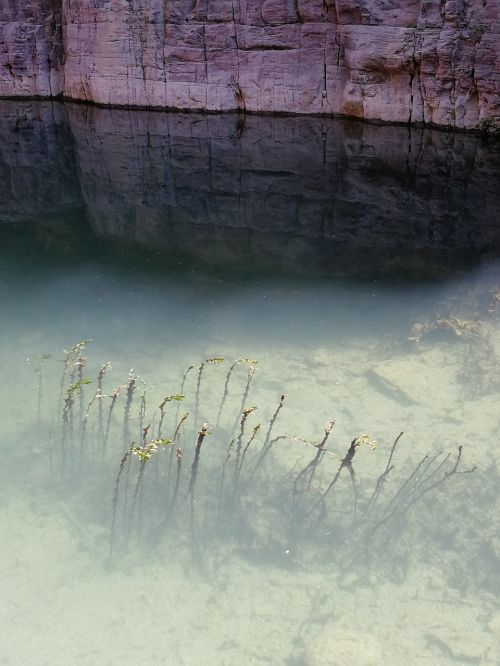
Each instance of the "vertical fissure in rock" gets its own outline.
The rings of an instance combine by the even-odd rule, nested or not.
[[[414,102],[413,87],[413,83],[415,76],[415,71],[411,71],[409,74],[410,99],[409,110],[408,124],[411,125],[413,121],[413,108]]]
[[[412,124],[414,121],[414,81],[416,76],[418,77],[419,64],[416,57],[417,37],[417,33],[413,32],[412,35],[413,38],[411,62],[409,74],[410,99],[409,110],[408,125]]]
[[[342,53],[342,45],[340,41],[338,39],[338,34],[336,34],[335,37],[335,43],[337,46],[337,58],[336,63],[338,68],[340,65],[340,61]]]
[[[299,2],[299,0],[295,0],[295,8],[297,19],[298,22],[302,24],[303,23],[305,22],[303,17],[300,11]]]
[[[236,77],[231,77],[231,86],[236,99],[238,111],[245,111],[246,107],[244,95],[239,82],[240,80],[240,59],[238,38],[238,34],[236,26],[236,17],[235,13],[234,0],[232,0],[231,5],[234,34],[236,53]]]
[[[59,45],[58,31],[62,29],[60,24],[61,22],[61,7],[59,6],[59,2],[55,2],[52,8],[49,25],[50,33],[50,43],[47,49],[47,69],[48,75],[49,97],[54,98],[54,93],[52,85],[52,78],[54,73],[56,73],[58,64],[57,59],[53,63],[53,55],[57,53],[56,49]],[[59,17],[59,24],[58,26],[57,17]]]
[[[204,55],[205,77],[205,83],[208,88],[208,60],[207,56],[206,39],[206,24],[204,24],[203,27],[202,35],[203,51]]]
[[[326,99],[327,95],[327,75],[326,54],[326,47],[324,51],[323,73],[323,98]]]

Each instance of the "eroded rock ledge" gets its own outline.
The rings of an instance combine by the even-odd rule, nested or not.
[[[0,5],[0,96],[58,96],[100,104],[216,111],[242,109],[252,112],[314,114],[343,114],[360,118],[409,123],[424,123],[459,128],[497,131],[500,126],[500,0],[93,0],[8,0]]]

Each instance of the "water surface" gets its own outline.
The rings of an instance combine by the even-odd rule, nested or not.
[[[2,537],[2,657],[9,664],[314,664],[314,654],[347,637],[385,664],[499,663],[500,655],[498,499],[499,280],[495,148],[474,137],[308,119],[272,119],[168,115],[31,104],[2,104],[2,174],[0,266],[3,482],[0,493]],[[116,486],[120,463],[128,448],[172,435],[185,412],[188,417],[174,446],[162,443],[141,472],[140,455],[131,453]],[[62,384],[64,351],[88,337],[81,374],[72,357]],[[191,364],[180,403],[173,400],[158,432],[163,398],[180,393],[183,374]],[[192,485],[197,434],[205,421],[209,428]],[[327,492],[354,439],[358,443],[350,471],[346,466]],[[269,425],[284,395],[269,441],[283,435],[260,460]],[[329,422],[336,421],[317,467],[311,467]],[[80,377],[93,382],[74,391],[74,402],[65,413],[64,398]],[[86,409],[98,389],[98,371],[107,360],[112,364],[85,420]],[[113,392],[121,384],[107,440],[105,434]],[[383,476],[394,440],[402,430],[387,477]],[[176,496],[177,446],[184,455]],[[227,374],[234,360],[245,358],[232,370],[219,419]],[[137,380],[127,410],[130,369]],[[242,409],[252,407],[241,434]]]

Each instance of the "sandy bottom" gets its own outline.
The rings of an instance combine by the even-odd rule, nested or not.
[[[63,346],[57,336],[79,339],[94,327],[93,373],[105,359],[114,361],[112,386],[123,380],[131,364],[155,389],[150,405],[158,406],[158,395],[176,392],[183,369],[195,360],[222,353],[230,359],[245,354],[260,361],[247,404],[259,405],[258,419],[267,423],[283,391],[287,392],[287,406],[277,431],[318,441],[328,419],[337,419],[331,446],[341,456],[352,438],[367,432],[382,445],[372,455],[385,457],[397,433],[405,431],[397,465],[411,464],[425,453],[464,447],[464,467],[478,466],[477,474],[496,474],[493,464],[500,465],[498,389],[485,374],[497,372],[494,359],[470,354],[470,341],[444,335],[408,342],[409,327],[370,334],[360,313],[358,329],[353,323],[344,336],[293,334],[293,327],[278,324],[268,336],[237,335],[229,322],[220,317],[217,326],[202,327],[195,346],[186,343],[181,333],[157,326],[137,344],[138,335],[121,326],[100,331],[98,321],[74,321],[59,333],[56,322],[40,330],[13,322],[0,356],[3,373],[1,402],[4,408],[3,437],[5,482],[0,490],[0,663],[13,666],[104,665],[232,666],[249,664],[302,666],[317,638],[327,629],[368,633],[378,642],[386,665],[500,664],[500,618],[496,596],[500,567],[500,542],[498,538],[499,495],[463,494],[457,519],[461,537],[451,545],[442,538],[439,510],[423,543],[411,523],[407,538],[412,552],[397,583],[384,569],[337,568],[324,556],[304,566],[284,559],[281,566],[249,558],[221,544],[216,558],[209,553],[203,567],[193,564],[187,538],[180,537],[152,550],[131,547],[128,554],[108,561],[110,492],[101,500],[102,515],[85,519],[86,494],[68,496],[51,487],[44,440],[36,424],[36,394],[33,358]],[[200,419],[212,418],[220,399],[226,369],[213,369],[202,387]],[[297,445],[275,447],[275,463],[287,470],[306,452]],[[492,321],[487,332],[491,348],[500,356],[500,328]],[[246,370],[240,369],[238,390],[230,399],[231,410],[239,406]],[[359,459],[359,478],[370,473],[372,459],[368,453]],[[471,563],[471,572],[450,578],[460,560]],[[443,489],[433,506],[453,513]],[[47,369],[46,388],[59,377],[60,364]],[[480,580],[483,558],[489,569]],[[254,315],[237,313],[249,322]],[[195,372],[188,390],[195,388]]]
[[[367,581],[361,573],[341,578],[322,561],[315,572],[250,564],[231,554],[215,572],[194,570],[184,544],[167,544],[164,552],[131,556],[110,566],[95,558],[102,549],[97,538],[81,528],[62,505],[47,507],[22,499],[13,499],[1,512],[2,552],[1,663],[14,665],[97,664],[149,665],[172,664],[300,664],[305,647],[311,643],[326,624],[372,634],[381,645],[385,664],[448,664],[463,663],[498,664],[500,659],[500,619],[494,594],[463,596],[445,587],[437,569],[412,569],[402,585],[393,585],[372,574]]]

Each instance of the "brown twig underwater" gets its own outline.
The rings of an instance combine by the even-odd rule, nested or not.
[[[185,395],[185,386],[187,378],[189,374],[194,367],[193,365],[192,365],[188,367],[183,376],[179,391],[178,392],[179,395]],[[177,406],[174,422],[178,422],[179,418],[180,404],[179,402]]]
[[[117,400],[121,392],[127,385],[119,385],[113,392],[110,397],[111,401],[110,406],[108,411],[108,415],[106,423],[106,427],[104,437],[102,448],[102,457],[104,458],[106,451],[108,443],[110,431],[112,416]]]
[[[195,425],[198,421],[199,408],[202,378],[204,370],[207,365],[216,365],[220,364],[224,362],[224,357],[213,357],[207,359],[201,363],[199,367],[196,388],[195,398],[194,421]]]
[[[442,451],[438,453],[430,459],[422,473],[422,465],[428,460],[428,456],[424,457],[418,464],[414,471],[398,490],[381,518],[370,531],[371,536],[382,526],[396,515],[404,515],[426,494],[447,481],[454,475],[463,474],[469,474],[476,471],[477,466],[461,471],[458,470],[462,455],[463,447],[459,444],[455,462],[450,470],[446,471],[442,476],[427,486],[429,480],[436,477],[443,468],[450,458],[449,452],[432,470],[432,464],[442,455]],[[409,482],[413,480],[413,484],[408,492]],[[429,470],[431,467],[431,471],[425,477],[425,472]]]
[[[138,496],[141,489],[145,471],[147,464],[160,449],[172,444],[172,440],[167,438],[159,439],[154,439],[146,444],[146,439],[149,429],[149,425],[144,429],[143,438],[143,445],[139,447],[131,447],[130,451],[131,455],[137,456],[139,460],[139,470],[134,490],[129,514],[128,527],[125,538],[126,538],[125,544],[127,547],[132,527],[135,508]],[[140,529],[140,521],[138,526]]]
[[[126,465],[132,452],[132,446],[125,453],[121,459],[117,476],[115,482],[112,504],[112,517],[110,533],[110,556],[112,558],[115,544],[115,533],[117,514],[117,510],[120,480]]]
[[[104,425],[103,402],[104,395],[103,392],[103,384],[105,377],[111,370],[111,363],[109,361],[101,365],[97,378],[97,392],[96,399],[98,399],[98,441],[101,451],[101,455],[103,455],[104,439]]]
[[[304,492],[304,482],[307,476],[309,476],[307,486],[307,490],[310,490],[316,469],[326,453],[326,444],[332,430],[335,425],[335,421],[330,421],[325,428],[324,436],[320,443],[315,446],[317,450],[315,456],[299,474],[295,480],[293,486],[293,495],[296,495],[301,492]],[[299,482],[301,482],[301,487],[299,490]]]
[[[135,391],[137,387],[138,376],[134,372],[132,368],[129,372],[128,379],[126,387],[127,390],[126,395],[126,402],[124,410],[123,431],[123,441],[130,441],[129,423],[130,419],[131,408]]]
[[[340,464],[334,476],[325,491],[321,493],[319,498],[313,505],[307,514],[305,520],[310,520],[311,516],[319,506],[324,506],[325,498],[331,491],[337,482],[343,469],[347,469],[352,483],[354,496],[354,507],[353,514],[355,514],[357,503],[357,495],[355,483],[355,474],[353,466],[353,461],[357,448],[363,444],[366,444],[372,448],[378,446],[373,438],[366,435],[362,435],[352,440],[346,453],[345,457],[341,459]]]
[[[181,464],[182,462],[182,449],[178,447],[179,440],[182,427],[189,416],[189,412],[186,412],[178,422],[173,435],[173,442],[168,459],[167,468],[164,475],[166,479],[165,488],[165,495],[168,499],[170,488],[172,469],[172,465],[174,450],[177,447],[176,453],[181,455]],[[179,479],[177,477],[176,482],[176,490],[178,490],[178,483]],[[177,461],[179,464],[179,459],[177,454]],[[180,472],[179,465],[178,466],[178,473]]]
[[[401,431],[395,440],[390,452],[390,454],[384,472],[380,475],[378,479],[374,490],[368,504],[368,512],[372,510],[375,505],[379,496],[383,489],[383,487],[387,480],[388,475],[393,469],[392,460],[397,446],[400,440],[404,433]]]
[[[191,496],[193,501],[194,495],[194,491],[196,483],[200,458],[201,450],[202,445],[205,438],[209,433],[208,428],[208,423],[204,422],[198,434],[198,437],[196,445],[194,459],[191,468],[191,474],[187,496]]]
[[[92,341],[91,339],[84,339],[71,347],[71,348],[63,350],[64,355],[63,364],[63,370],[60,381],[59,388],[59,397],[58,402],[61,403],[63,396],[65,383],[67,374],[70,368],[72,368],[71,374],[70,385],[76,383],[75,373],[76,369],[74,365],[76,361],[81,355],[83,351]]]
[[[61,478],[63,478],[65,473],[67,457],[68,452],[67,447],[68,439],[70,445],[73,463],[73,453],[74,416],[73,407],[75,402],[75,398],[80,392],[83,386],[91,384],[93,380],[87,379],[82,379],[69,386],[66,392],[63,405],[62,420],[61,443]]]
[[[222,413],[224,406],[229,394],[229,384],[231,376],[234,370],[237,366],[241,364],[245,364],[256,365],[258,361],[245,358],[239,358],[232,363],[226,375],[224,386],[223,393],[220,404],[218,410],[217,418],[215,427],[214,431],[216,435],[219,428],[220,421]]]
[[[40,428],[42,421],[42,406],[43,384],[43,369],[45,365],[46,361],[53,357],[49,354],[43,354],[40,359],[38,364],[35,370],[37,377],[38,384],[37,385],[37,409],[38,425]]]
[[[270,421],[264,442],[256,464],[251,476],[251,480],[256,475],[262,466],[264,462],[265,458],[269,452],[272,446],[271,435],[277,419],[280,412],[283,407],[286,398],[286,394],[282,394],[278,405],[276,410],[273,415]]]
[[[240,430],[238,436],[236,440],[236,451],[235,470],[234,474],[235,484],[240,466],[240,460],[242,445],[246,422],[248,418],[257,408],[257,406],[253,406],[248,408],[243,409],[240,421]]]
[[[173,401],[178,403],[182,402],[185,398],[185,394],[176,394],[172,395],[165,396],[159,406],[160,414],[160,418],[157,433],[157,437],[160,438],[163,424],[166,413],[166,405]]]
[[[195,488],[198,472],[202,444],[209,433],[208,428],[208,423],[204,422],[199,432],[195,450],[195,454],[191,468],[191,474],[188,492],[186,497],[190,497],[190,529],[193,558],[199,559],[199,550],[195,528],[194,510],[195,504]]]
[[[255,374],[256,368],[254,365],[250,365],[247,372],[247,379],[244,392],[242,398],[240,409],[238,414],[242,413],[245,407],[247,400],[251,384],[253,380]],[[238,415],[234,423],[232,430],[231,438],[234,436],[241,416]]]

